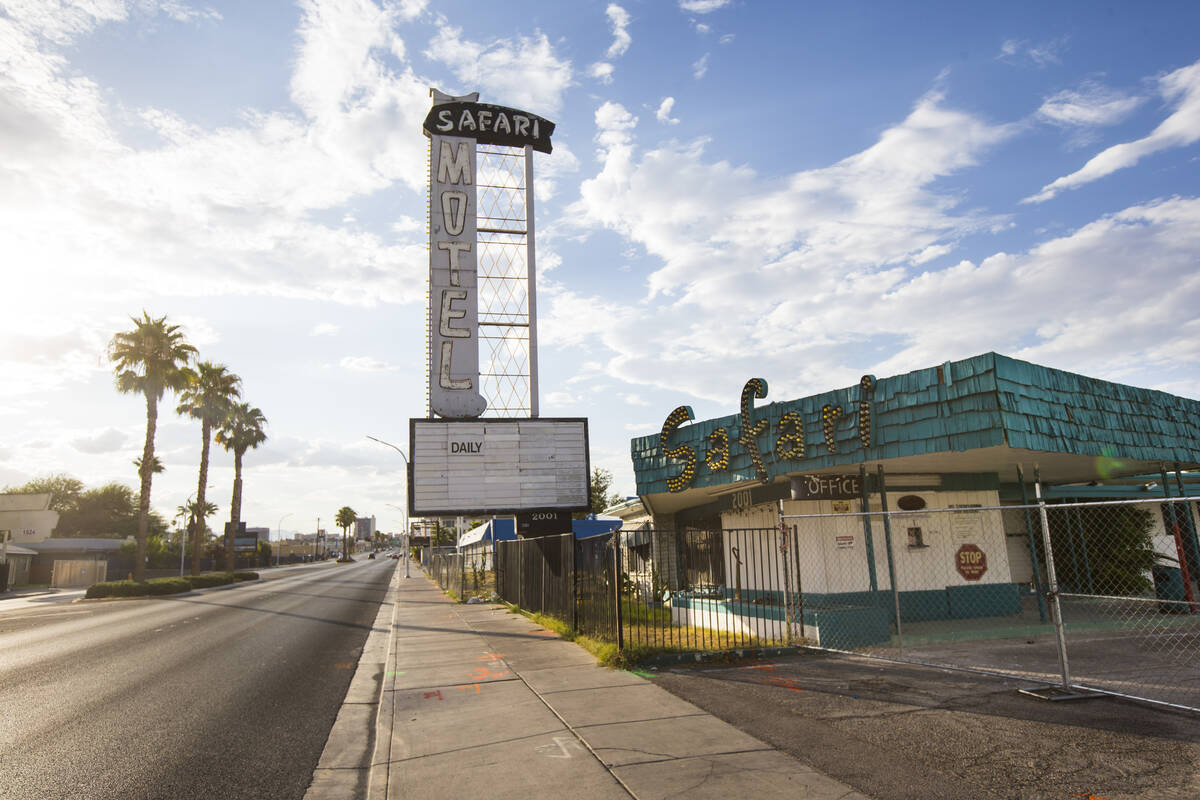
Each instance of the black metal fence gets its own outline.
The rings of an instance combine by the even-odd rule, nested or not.
[[[497,590],[500,598],[523,609],[555,616],[580,632],[621,646],[642,646],[674,651],[707,651],[794,643],[786,618],[796,610],[775,600],[776,595],[741,586],[741,570],[733,587],[727,579],[726,550],[745,555],[748,562],[762,564],[778,562],[779,555],[771,552],[774,530],[670,531],[645,529],[577,540],[570,534],[496,543]]]

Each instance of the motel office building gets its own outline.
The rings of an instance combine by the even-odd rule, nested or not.
[[[865,375],[858,385],[797,400],[753,405],[768,395],[766,382],[756,378],[745,385],[739,414],[695,422],[689,407],[673,410],[659,434],[632,439],[631,448],[638,493],[657,530],[673,530],[672,537],[643,533],[633,558],[675,589],[670,601],[676,623],[727,626],[704,610],[716,603],[746,618],[783,617],[781,593],[793,593],[803,599],[804,635],[819,640],[822,618],[859,631],[832,644],[848,648],[883,639],[897,612],[906,621],[1015,616],[1036,606],[1035,588],[1044,587],[1045,569],[1036,511],[1021,506],[1034,503],[1035,464],[1048,498],[1163,498],[1162,470],[1190,469],[1200,463],[1200,402],[1159,392],[1103,381],[990,353],[879,380]],[[1153,548],[1173,560],[1182,551],[1195,579],[1200,563],[1195,502],[1150,505]],[[723,531],[706,542],[708,565],[698,569],[696,552],[684,556],[677,543],[703,531]],[[1199,484],[1185,472],[1168,480],[1170,496],[1189,495]],[[1082,568],[1066,577],[1081,584],[1093,577]],[[1083,518],[1065,517],[1083,538]],[[780,538],[781,521],[791,541]]]

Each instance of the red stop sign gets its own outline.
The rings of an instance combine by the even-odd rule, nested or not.
[[[974,581],[978,580],[987,572],[987,561],[986,554],[975,544],[964,544],[958,549],[955,558],[957,570],[965,580]]]

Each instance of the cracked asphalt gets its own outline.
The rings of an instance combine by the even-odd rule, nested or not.
[[[1090,800],[1196,800],[1200,795],[1200,715],[1108,697],[1050,702],[1018,694],[1019,680],[829,654],[812,654],[737,664],[663,668],[654,681],[663,688],[871,797],[881,800],[958,800],[962,798],[1067,798]]]

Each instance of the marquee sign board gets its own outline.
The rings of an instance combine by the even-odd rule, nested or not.
[[[412,515],[431,517],[485,514],[504,515],[534,510],[583,511],[590,509],[590,471],[586,418],[541,418],[537,419],[410,420],[410,450],[412,462],[409,484],[409,508]]]

